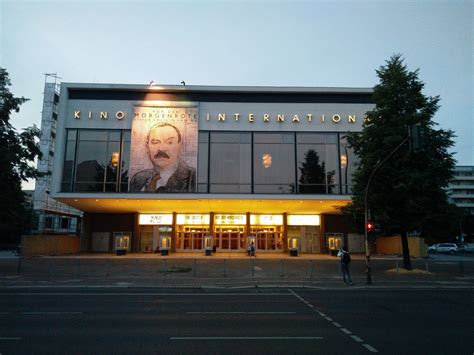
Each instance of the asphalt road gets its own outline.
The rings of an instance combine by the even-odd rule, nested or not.
[[[338,354],[367,354],[377,352],[385,354],[473,354],[474,347],[473,289],[425,289],[371,290],[348,287],[339,290],[277,289],[216,289],[212,290],[143,288],[48,288],[0,288],[0,354],[47,353],[79,354],[88,353],[218,353],[227,354],[248,353],[271,354],[305,353]]]

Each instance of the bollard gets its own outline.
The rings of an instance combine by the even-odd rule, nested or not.
[[[464,277],[464,268],[463,263],[461,260],[459,263],[460,275],[460,277]]]
[[[281,259],[280,262],[280,277],[283,277],[283,259]]]
[[[197,262],[195,258],[194,260],[194,275],[196,278],[197,270]]]
[[[18,259],[18,265],[17,274],[20,275],[21,271],[21,262],[22,258],[21,255]]]
[[[428,261],[425,261],[425,268],[427,273],[431,272],[429,270],[429,266]]]
[[[401,273],[400,272],[399,268],[399,264],[397,260],[396,262],[396,266],[397,274]]]
[[[224,259],[224,277],[226,277],[226,273],[227,259]]]
[[[309,261],[310,265],[310,276],[308,277],[312,278],[313,274],[313,260],[311,260]]]

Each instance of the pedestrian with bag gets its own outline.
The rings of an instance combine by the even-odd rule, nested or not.
[[[343,279],[345,285],[349,284],[352,285],[352,280],[350,274],[350,269],[349,265],[351,261],[351,257],[344,245],[339,251],[337,255],[340,259],[340,266]]]

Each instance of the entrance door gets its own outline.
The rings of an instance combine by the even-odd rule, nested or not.
[[[176,243],[176,250],[183,251],[199,251],[203,250],[204,237],[209,234],[209,228],[205,227],[193,226],[177,226],[178,229]]]
[[[253,227],[251,230],[251,234],[256,236],[256,249],[262,251],[283,251],[283,239],[282,228],[279,226],[266,226],[264,227]]]
[[[234,226],[230,227],[219,227],[215,228],[215,245],[218,250],[223,251],[234,251],[245,250],[244,230],[245,226]]]
[[[91,251],[94,252],[108,252],[110,247],[110,233],[108,232],[93,232],[92,234],[91,247]]]

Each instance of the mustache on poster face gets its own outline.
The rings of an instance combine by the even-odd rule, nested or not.
[[[154,158],[165,158],[169,159],[170,158],[168,154],[165,151],[159,150],[158,151],[155,155]]]

